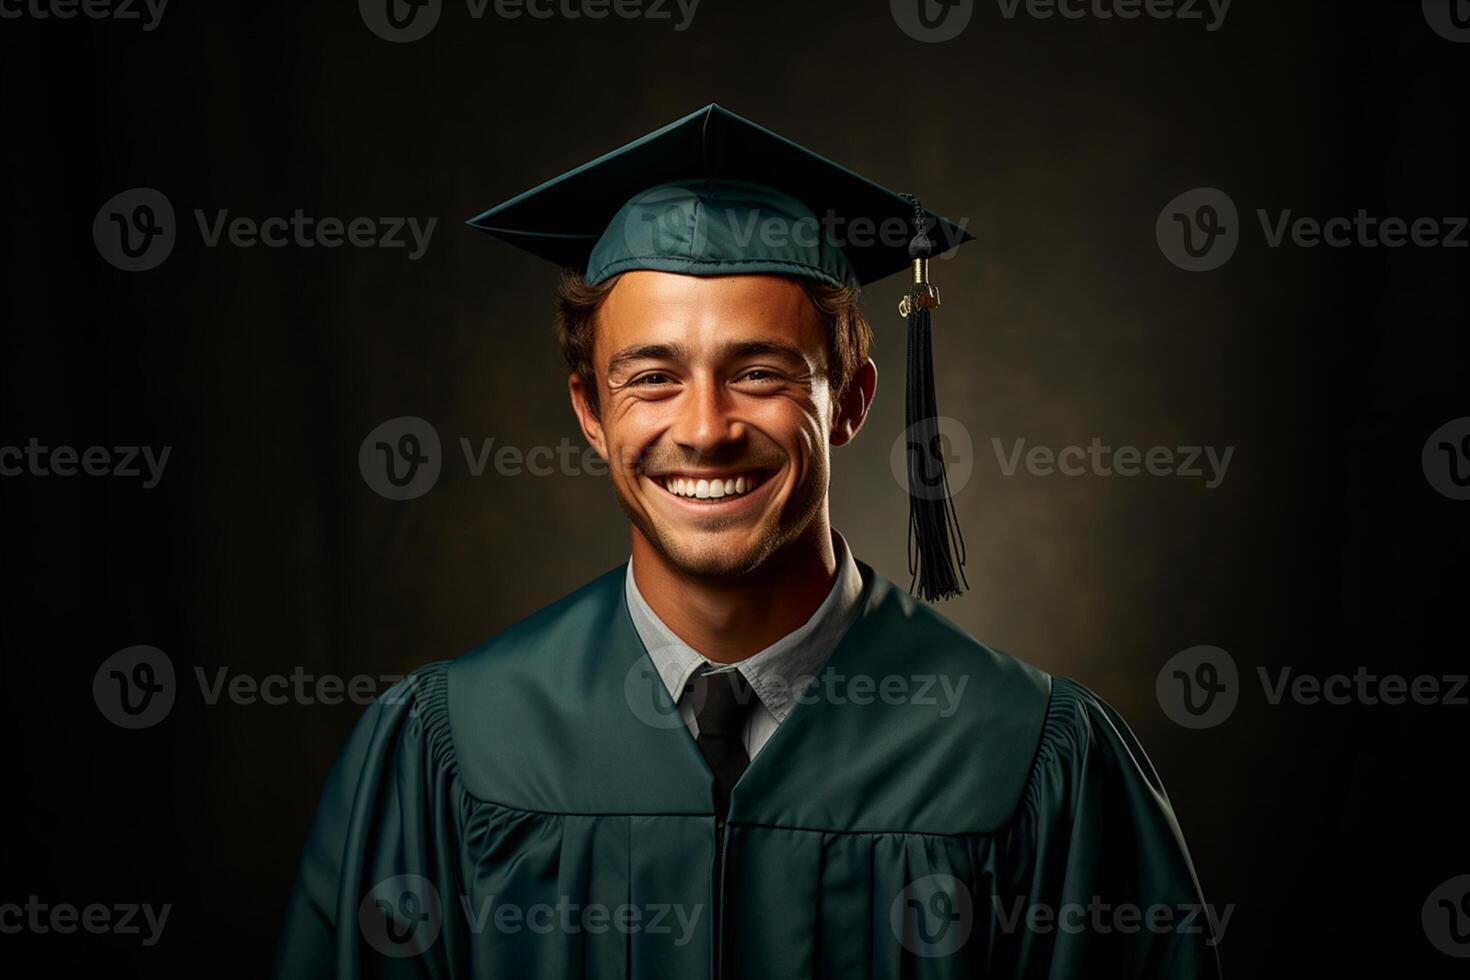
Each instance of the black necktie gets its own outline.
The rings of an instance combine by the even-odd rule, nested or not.
[[[728,813],[731,790],[750,763],[744,742],[745,723],[756,703],[756,697],[749,684],[738,670],[720,670],[705,664],[690,681],[698,733],[696,741],[715,778],[714,800],[717,818],[722,823]]]
[[[714,868],[716,885],[712,893],[711,922],[716,923],[714,953],[717,963],[724,961],[720,950],[721,892],[723,888],[722,856],[726,818],[728,814],[732,788],[749,765],[750,760],[744,744],[745,723],[757,700],[749,684],[737,669],[719,670],[705,663],[690,681],[691,693],[698,731],[696,742],[714,776],[714,802],[716,813]]]

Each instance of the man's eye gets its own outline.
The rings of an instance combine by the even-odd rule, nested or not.
[[[650,373],[639,376],[630,382],[630,386],[659,385],[667,383],[669,379],[667,375],[657,372],[650,372]]]
[[[757,368],[752,368],[740,375],[740,380],[747,380],[760,382],[778,380],[778,375],[769,369]]]

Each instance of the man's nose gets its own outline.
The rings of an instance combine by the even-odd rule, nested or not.
[[[733,413],[733,404],[728,392],[712,378],[695,378],[679,400],[678,415],[671,434],[676,443],[696,452],[706,454],[723,445],[744,438],[746,426]]]

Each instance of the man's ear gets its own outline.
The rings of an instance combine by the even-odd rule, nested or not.
[[[877,383],[877,370],[875,362],[869,357],[859,368],[850,381],[838,404],[834,417],[830,439],[832,446],[841,446],[850,441],[861,428],[872,405]]]
[[[568,388],[573,409],[577,416],[581,430],[588,442],[598,453],[604,461],[608,461],[608,453],[602,426],[598,418],[591,408],[589,401],[589,394],[579,374],[573,370],[568,377]]]

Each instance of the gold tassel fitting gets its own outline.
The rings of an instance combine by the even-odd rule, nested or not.
[[[939,291],[928,279],[928,269],[929,259],[916,257],[913,261],[913,279],[914,287],[900,300],[899,311],[901,318],[907,319],[915,308],[915,302],[918,309],[936,309],[941,305]]]

